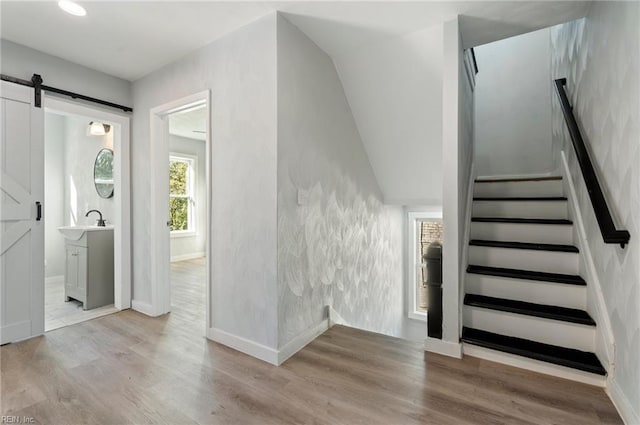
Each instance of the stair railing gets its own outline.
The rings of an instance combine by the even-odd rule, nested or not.
[[[629,242],[630,234],[627,230],[616,229],[611,213],[606,201],[584,142],[579,129],[565,90],[566,78],[561,78],[554,81],[556,91],[578,161],[601,233],[605,243],[618,244],[623,248]]]

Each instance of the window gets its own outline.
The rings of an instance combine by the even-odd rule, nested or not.
[[[431,243],[437,241],[442,243],[443,232],[441,212],[409,212],[407,229],[409,233],[407,238],[409,246],[407,251],[410,256],[408,260],[408,286],[407,290],[408,294],[408,317],[413,319],[426,320],[428,300],[428,291],[425,283],[427,270],[424,267],[422,259]]]
[[[187,155],[179,154],[171,154],[169,164],[169,207],[170,229],[172,236],[189,235],[195,233],[195,168],[196,158]]]

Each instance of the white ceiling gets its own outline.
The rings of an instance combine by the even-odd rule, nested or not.
[[[206,129],[206,106],[203,106],[183,112],[175,113],[169,116],[169,132],[174,135],[203,141],[206,140],[206,133],[204,133]]]
[[[220,2],[144,1],[138,2],[102,1],[80,1],[88,13],[86,17],[73,17],[59,9],[55,1],[36,2],[26,1],[1,1],[0,6],[0,34],[3,38],[103,72],[133,81],[181,57],[266,14],[277,10],[285,13],[288,19],[306,33],[324,50],[334,58],[364,44],[409,33],[440,23],[459,14],[463,15],[462,30],[465,46],[476,45],[584,16],[589,2],[574,1],[502,2],[469,1],[465,2],[335,2],[328,1],[308,2]]]
[[[390,1],[366,2],[359,1],[339,2],[326,1],[256,2],[111,1],[107,2],[80,1],[89,14],[83,18],[73,17],[60,10],[55,2],[9,2],[0,0],[0,35],[6,39],[127,80],[133,81],[269,13],[279,11],[333,58],[376,177],[387,202],[410,205],[438,203],[441,196],[441,88],[440,51],[432,31],[438,32],[442,23],[461,15],[460,28],[464,47],[471,47],[583,17],[587,14],[590,3],[582,1],[425,1],[404,2]],[[204,140],[202,132],[206,121],[203,109],[170,117],[171,134]]]

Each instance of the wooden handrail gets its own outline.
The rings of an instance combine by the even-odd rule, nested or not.
[[[622,230],[616,229],[611,213],[606,201],[578,126],[565,90],[566,78],[554,80],[556,91],[578,161],[585,183],[595,214],[603,239],[605,243],[620,244],[622,248],[629,242],[630,234],[627,230]]]

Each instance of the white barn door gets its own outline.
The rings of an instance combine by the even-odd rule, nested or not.
[[[28,87],[2,81],[0,96],[0,285],[0,343],[4,344],[43,334],[44,330],[44,219],[39,216],[43,213],[44,182],[44,109],[34,107],[34,89]]]

